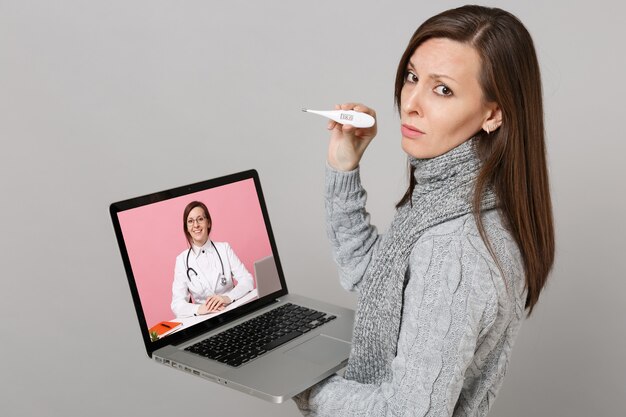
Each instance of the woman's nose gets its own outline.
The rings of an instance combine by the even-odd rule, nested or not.
[[[407,91],[405,93],[402,98],[402,110],[408,114],[413,113],[417,113],[418,115],[422,115],[421,102],[420,90],[418,86],[414,86],[414,87]]]

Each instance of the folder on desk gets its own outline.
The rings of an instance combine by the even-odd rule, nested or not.
[[[163,334],[168,332],[181,325],[182,323],[179,322],[163,321],[148,329],[150,333],[155,332],[159,335],[157,336],[162,336]]]

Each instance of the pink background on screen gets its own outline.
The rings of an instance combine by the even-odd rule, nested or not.
[[[190,202],[195,200],[203,202],[207,206],[212,219],[211,240],[218,242],[228,242],[250,273],[254,276],[254,262],[272,254],[259,202],[257,197],[253,179],[243,181],[121,212],[118,216],[145,316],[148,328],[162,321],[173,319],[174,315],[170,308],[176,256],[189,247],[183,231],[183,222],[182,218],[185,206]]]

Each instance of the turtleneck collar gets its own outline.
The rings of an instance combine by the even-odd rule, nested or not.
[[[409,162],[414,169],[414,176],[418,185],[430,184],[442,181],[457,175],[462,172],[475,171],[479,168],[479,161],[475,151],[475,138],[471,138],[444,154],[433,158],[420,159],[409,156]]]

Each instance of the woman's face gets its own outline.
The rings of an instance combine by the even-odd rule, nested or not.
[[[190,212],[187,218],[187,229],[193,241],[196,246],[201,246],[205,244],[208,239],[210,225],[209,224],[208,219],[205,215],[204,210],[200,207],[194,207]]]
[[[479,81],[481,66],[480,57],[474,48],[466,44],[444,38],[433,38],[422,43],[411,56],[406,72],[404,85],[401,92],[401,116],[402,148],[408,154],[419,159],[436,157],[445,153],[459,145],[474,135],[481,129],[491,129],[498,124],[501,117],[498,107],[495,103],[486,103],[483,98],[483,94]]]

